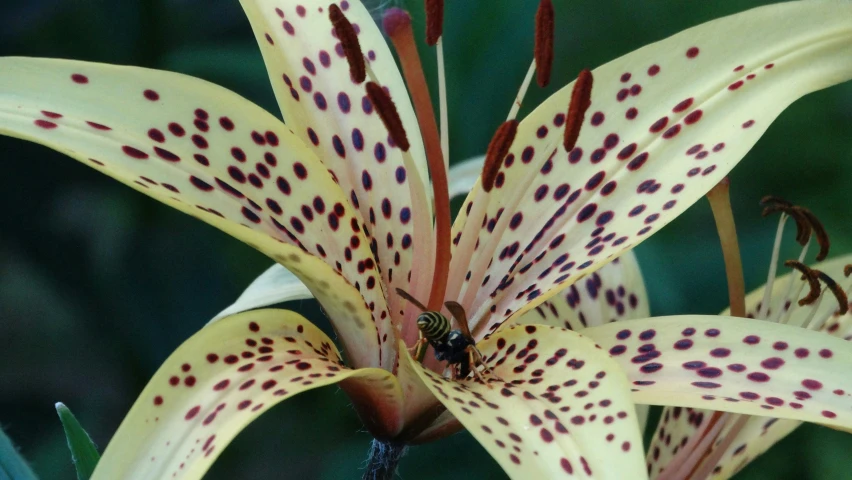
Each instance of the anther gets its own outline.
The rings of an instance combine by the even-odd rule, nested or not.
[[[814,270],[818,277],[834,295],[839,304],[839,312],[842,316],[847,313],[849,309],[849,305],[847,296],[843,289],[829,276],[821,271]]]
[[[591,103],[590,99],[593,83],[593,77],[591,71],[584,69],[578,76],[577,80],[573,88],[568,112],[566,120],[563,141],[563,145],[566,151],[571,151],[574,147],[579,136],[581,127],[584,120],[585,114]]]
[[[845,277],[850,277],[848,276],[852,275],[852,264],[849,264],[845,266],[843,271]]]
[[[489,145],[487,150],[481,177],[482,187],[485,192],[489,192],[493,187],[495,179],[503,160],[506,156],[513,142],[517,132],[518,124],[518,120],[510,120],[503,123],[496,131]]]
[[[360,84],[366,79],[366,67],[364,58],[356,32],[351,24],[336,4],[329,5],[329,18],[332,24],[337,37],[340,41],[342,48],[350,68],[350,74],[353,81]]]
[[[433,46],[437,43],[443,32],[444,8],[444,0],[425,0],[426,26],[426,41],[428,45]]]
[[[367,82],[366,87],[367,94],[376,111],[389,133],[389,134],[398,147],[404,151],[408,151],[410,147],[405,130],[394,103],[390,97],[384,89],[374,82]]]
[[[554,10],[551,0],[541,0],[535,18],[535,37],[534,56],[536,64],[537,83],[540,87],[544,87],[549,84],[553,61],[554,54],[553,50],[554,36]]]
[[[810,305],[820,297],[821,293],[821,286],[819,282],[819,272],[811,269],[799,261],[793,260],[788,260],[784,262],[785,266],[798,270],[802,275],[801,279],[808,281],[810,288],[809,294],[798,301],[799,306]]]
[[[803,207],[794,206],[793,209],[799,212],[807,219],[820,247],[820,251],[815,258],[818,262],[824,260],[828,254],[830,246],[830,243],[828,235],[823,225],[811,211]]]
[[[766,196],[759,202],[764,208],[761,215],[765,217],[773,213],[782,212],[793,218],[797,225],[796,242],[803,246],[806,245],[811,235],[811,228],[810,223],[807,218],[800,211],[796,210],[793,204],[779,197],[773,196]]]

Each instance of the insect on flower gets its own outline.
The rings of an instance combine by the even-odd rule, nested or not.
[[[479,369],[482,365],[486,374],[491,372],[475,344],[475,340],[469,328],[466,314],[462,305],[454,301],[445,301],[445,306],[456,320],[459,325],[459,329],[452,329],[450,320],[438,311],[431,311],[424,305],[402,289],[396,288],[398,294],[422,310],[421,314],[417,318],[416,324],[421,335],[414,349],[414,357],[421,361],[425,353],[424,345],[428,342],[435,351],[435,358],[440,361],[446,361],[451,367],[457,367],[454,371],[454,379],[460,379],[467,378],[472,372],[477,379],[487,384]]]

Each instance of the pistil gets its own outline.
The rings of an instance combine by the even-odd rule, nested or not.
[[[427,304],[430,309],[441,310],[444,299],[450,256],[450,211],[446,165],[444,161],[436,122],[431,100],[414,39],[409,13],[397,8],[391,8],[384,14],[383,25],[399,57],[402,68],[414,106],[424,143],[429,170],[432,180],[435,209],[435,228],[436,234],[435,267],[432,280],[432,286]]]
[[[707,197],[710,203],[712,211],[721,243],[727,278],[730,304],[730,311],[732,316],[745,317],[746,313],[745,306],[745,289],[741,258],[737,238],[735,224],[731,208],[729,192],[730,180],[726,177],[707,193]]]

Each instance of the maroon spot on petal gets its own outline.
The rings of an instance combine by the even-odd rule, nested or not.
[[[801,382],[801,385],[810,390],[818,390],[822,389],[823,385],[822,383],[816,380],[810,379],[806,379]]]
[[[703,114],[702,110],[698,109],[688,114],[684,119],[684,123],[687,125],[691,125],[699,121]]]
[[[649,129],[651,133],[657,133],[663,130],[667,125],[669,120],[667,116],[663,116],[651,125]]]
[[[70,75],[70,78],[76,83],[81,84],[85,84],[89,83],[89,80],[87,76],[77,73]]]
[[[39,127],[46,129],[53,129],[57,127],[58,126],[56,123],[49,121],[41,119],[34,120],[34,124]]]
[[[160,95],[155,91],[150,89],[146,89],[143,93],[143,96],[147,99],[151,101],[156,101],[160,99]]]
[[[784,360],[778,357],[773,357],[766,359],[761,362],[761,366],[767,369],[775,370],[783,366],[785,362]]]
[[[193,406],[185,415],[185,420],[190,420],[194,418],[200,411],[200,406]]]
[[[676,105],[673,109],[673,113],[678,113],[682,112],[686,110],[693,104],[694,100],[692,97],[691,97],[682,101]]]
[[[658,65],[654,64],[648,68],[647,73],[650,76],[655,76],[660,72],[660,68]]]
[[[698,56],[700,52],[699,48],[694,46],[689,48],[686,52],[686,57],[692,59]]]
[[[87,121],[86,122],[87,124],[93,128],[100,130],[107,131],[111,130],[111,127],[101,124],[95,122]]]
[[[148,154],[136,148],[125,145],[126,146],[122,146],[122,150],[123,150],[125,154],[133,158],[140,159],[146,159],[150,156]]]

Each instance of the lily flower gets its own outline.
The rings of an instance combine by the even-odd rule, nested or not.
[[[199,478],[240,430],[278,402],[309,389],[336,383],[347,393],[376,442],[371,467],[395,463],[406,445],[439,438],[465,426],[510,476],[520,478],[578,475],[602,478],[645,478],[646,469],[634,403],[711,408],[745,414],[765,414],[763,401],[718,402],[744,391],[785,399],[772,415],[848,428],[852,425],[851,401],[832,390],[852,391],[852,381],[843,374],[852,363],[842,339],[765,321],[701,316],[632,320],[631,328],[610,324],[585,329],[581,335],[561,325],[519,325],[518,319],[635,246],[699,199],[734,167],[785,107],[802,95],[852,78],[852,3],[792,2],[755,9],[695,27],[580,75],[517,123],[515,107],[495,136],[482,174],[450,229],[446,164],[446,121],[438,131],[407,16],[396,10],[386,13],[385,25],[404,68],[405,83],[379,30],[358,0],[242,0],[264,57],[286,123],[231,92],[198,79],[167,72],[65,60],[0,58],[0,132],[52,147],[148,195],[208,223],[260,250],[294,274],[323,306],[344,350],[298,313],[259,309],[216,320],[179,347],[152,378],[107,448],[92,478]],[[396,290],[404,290],[435,311],[450,299],[466,310],[474,340],[489,370],[486,379],[460,378],[430,354],[421,363],[407,351],[418,343],[417,309]],[[547,0],[539,7],[535,61],[514,105],[519,106],[534,71],[541,86],[548,82],[554,10]],[[746,365],[748,374],[728,373],[711,381],[678,366],[687,361],[712,361],[709,350],[730,348],[730,360]],[[427,38],[440,45],[440,2],[428,2]],[[803,378],[824,386],[798,408],[791,405]],[[639,298],[615,288],[616,310],[642,309]],[[759,364],[770,354],[788,362],[778,373],[764,374]],[[635,363],[612,353],[622,348],[654,359]],[[792,351],[829,349],[834,355],[796,359]],[[779,340],[791,344],[789,352],[767,351]],[[759,346],[743,348],[743,340],[755,337]],[[702,348],[683,350],[684,341]]]

